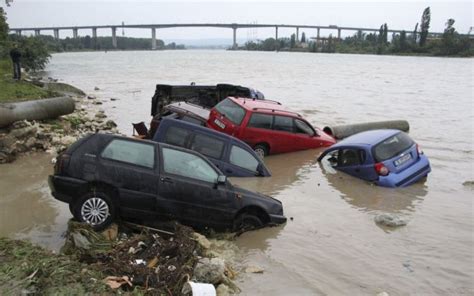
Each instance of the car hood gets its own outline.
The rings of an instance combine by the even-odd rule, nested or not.
[[[270,196],[260,193],[248,190],[236,185],[232,185],[235,192],[235,193],[240,194],[244,197],[251,198],[255,198],[259,200],[261,200],[266,203],[273,203],[275,202],[281,205],[281,201],[278,200]]]

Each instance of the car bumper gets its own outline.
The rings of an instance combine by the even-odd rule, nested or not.
[[[62,201],[66,203],[70,203],[75,197],[81,196],[85,193],[87,186],[87,182],[73,178],[67,177],[62,176],[50,175],[48,179],[48,183],[52,194],[56,199]]]
[[[418,181],[429,174],[431,170],[430,164],[428,158],[424,155],[420,155],[419,160],[408,168],[398,173],[391,173],[386,176],[380,176],[378,181],[375,182],[380,186],[391,187],[404,187],[412,184]]]
[[[277,225],[285,223],[287,220],[287,218],[285,216],[281,215],[271,215],[273,214],[269,215],[270,219],[270,224],[273,225]]]

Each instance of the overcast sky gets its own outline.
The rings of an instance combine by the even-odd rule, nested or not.
[[[395,2],[381,1],[304,1],[300,2],[266,1],[253,2],[249,1],[226,1],[212,2],[190,1],[182,2],[172,1],[128,1],[36,0],[14,0],[10,7],[6,7],[5,1],[1,0],[1,6],[5,8],[10,27],[71,26],[94,25],[117,25],[123,22],[127,24],[172,23],[261,23],[324,25],[333,25],[355,27],[368,27],[379,28],[381,24],[387,23],[389,28],[412,30],[420,18],[425,7],[431,6],[431,31],[443,32],[447,18],[456,19],[455,28],[462,33],[467,33],[473,22],[473,6],[471,1],[399,1]],[[157,31],[157,38],[166,39],[232,38],[232,31],[228,29],[179,28],[181,29],[162,29]],[[263,39],[274,35],[274,29],[239,29],[238,38]],[[125,36],[150,37],[150,30],[125,29]],[[294,32],[292,29],[280,29],[279,36],[288,36]],[[98,30],[99,35],[111,35],[110,30]],[[92,35],[88,30],[79,31],[79,35]],[[315,30],[306,30],[308,35],[312,36],[316,34]],[[72,32],[63,31],[61,37],[72,35]],[[118,34],[123,34],[120,29]]]

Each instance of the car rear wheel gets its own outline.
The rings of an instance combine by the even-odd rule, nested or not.
[[[261,144],[257,144],[254,148],[255,153],[262,159],[266,156],[268,155],[268,147],[267,149],[266,145]]]
[[[115,217],[115,208],[109,197],[104,193],[99,191],[95,191],[87,194],[82,197],[74,204],[73,208],[74,216],[78,221],[88,223],[97,231],[103,230],[112,223]]]
[[[238,216],[234,222],[234,230],[237,231],[242,231],[242,232],[246,231],[253,230],[263,227],[264,225],[262,221],[258,216],[251,214],[243,213]]]

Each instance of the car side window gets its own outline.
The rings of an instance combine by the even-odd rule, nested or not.
[[[173,145],[183,147],[185,147],[186,143],[186,141],[191,133],[191,132],[185,129],[177,127],[172,126],[167,129],[165,137],[164,142]]]
[[[204,135],[196,134],[193,139],[191,145],[191,149],[200,153],[206,156],[211,157],[217,159],[221,158],[225,143],[223,141]]]
[[[186,177],[211,183],[216,183],[218,176],[218,172],[212,167],[203,159],[196,155],[182,151],[164,147],[162,148],[163,158],[163,167],[165,172],[171,174],[178,175]]]
[[[340,154],[339,157],[339,161],[338,165],[341,166],[349,166],[360,165],[361,163],[360,155],[359,150],[353,149],[342,149]]]
[[[305,122],[301,120],[297,119],[295,119],[295,131],[296,133],[305,134],[312,136],[314,136],[315,133],[313,129]]]
[[[271,129],[272,127],[272,121],[273,119],[271,115],[262,114],[258,113],[253,113],[249,121],[248,126],[249,127],[259,128],[266,129]]]
[[[153,168],[155,163],[155,146],[150,144],[138,142],[117,139],[113,139],[101,153],[101,157],[108,159],[120,161],[149,168]]]
[[[294,131],[293,126],[293,118],[285,116],[274,116],[274,122],[273,129],[276,130],[289,132],[293,132]]]
[[[245,150],[237,146],[233,145],[231,149],[230,158],[230,163],[246,169],[251,171],[256,172],[259,164],[259,161],[252,154]]]

